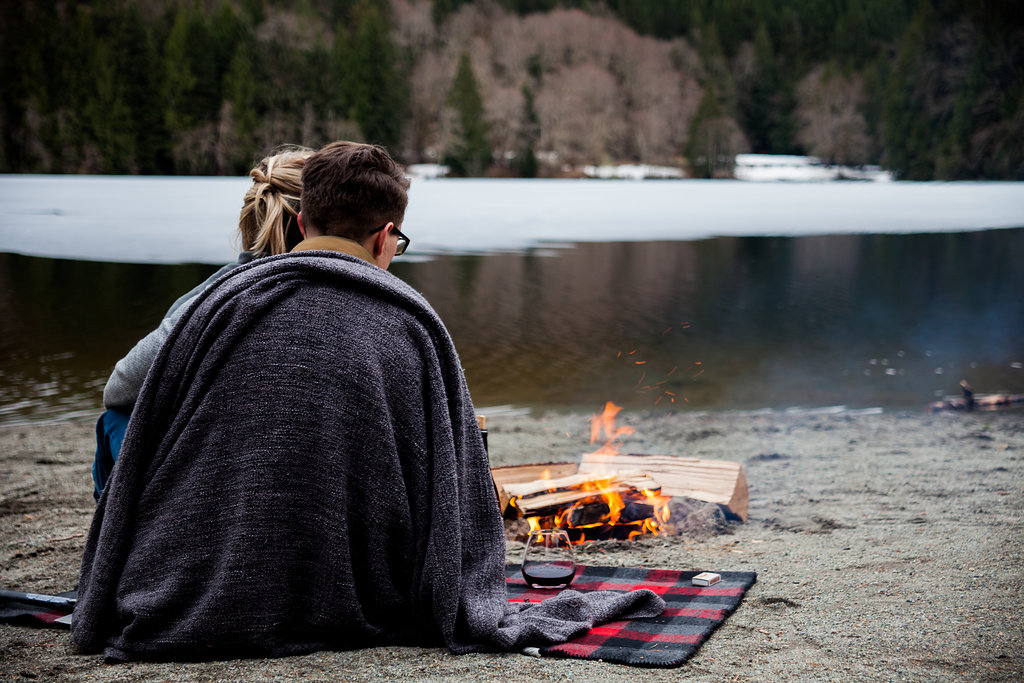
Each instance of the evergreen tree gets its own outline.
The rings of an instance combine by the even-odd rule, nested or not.
[[[55,111],[62,101],[60,79],[62,63],[69,47],[63,35],[53,29],[61,23],[54,3],[0,2],[0,125],[0,170],[23,172],[53,172],[53,157],[65,142],[54,128]]]
[[[359,0],[330,0],[327,17],[330,25],[336,26],[350,22],[353,12],[357,9]]]
[[[834,28],[835,35],[832,42],[833,50],[831,57],[841,64],[853,66],[861,66],[878,49],[870,35],[868,27],[868,19],[865,13],[863,4],[859,2],[850,2],[847,7],[846,11],[839,19]]]
[[[714,85],[709,83],[696,113],[691,123],[686,151],[694,176],[702,178],[713,178],[730,173],[736,151],[733,146],[733,125],[720,104]]]
[[[939,147],[935,152],[935,177],[952,180],[971,177],[976,171],[982,160],[972,157],[971,138],[977,124],[981,118],[975,107],[984,103],[985,73],[991,68],[984,45],[980,45],[975,48],[969,75],[958,91],[952,105],[952,116],[939,143]]]
[[[116,15],[103,20],[110,30],[111,46],[117,56],[116,67],[119,80],[123,82],[123,101],[129,112],[135,152],[134,159],[131,165],[134,172],[149,174],[168,173],[171,169],[167,130],[163,114],[159,107],[154,105],[154,95],[160,88],[160,62],[150,26],[146,22],[139,7],[134,3],[126,3]]]
[[[246,22],[251,26],[259,26],[266,18],[266,14],[264,4],[266,0],[240,0],[242,14]]]
[[[932,28],[933,15],[929,3],[921,3],[919,11],[903,36],[895,69],[887,86],[883,111],[884,125],[885,165],[898,173],[905,180],[926,180],[934,177],[933,142],[933,124],[926,111],[926,94],[921,85],[920,70],[925,63],[930,61],[927,46],[928,36]]]
[[[188,128],[196,123],[194,111],[190,103],[197,79],[192,69],[189,27],[191,20],[191,12],[186,5],[179,5],[172,28],[164,46],[163,57],[163,106],[167,128],[171,134]]]
[[[50,120],[55,122],[59,136],[56,147],[62,151],[57,168],[82,172],[105,173],[157,172],[163,148],[158,109],[154,111],[150,95],[155,85],[155,55],[149,37],[149,31],[135,6],[111,2],[98,2],[91,6],[77,5],[71,13],[67,44],[60,61],[62,67],[58,77],[65,96]],[[156,121],[156,129],[148,125]]]
[[[97,156],[93,159],[86,159],[82,170],[94,173],[126,173],[134,170],[135,155],[133,114],[125,103],[122,88],[122,81],[118,76],[115,51],[105,42],[97,42],[90,64],[88,75],[91,81],[90,93],[85,102],[83,113],[91,149]]]
[[[399,72],[397,50],[390,36],[390,29],[386,8],[382,11],[376,4],[364,3],[357,12],[358,25],[353,36],[347,62],[347,72],[344,77],[345,95],[351,119],[358,124],[367,142],[394,148],[400,140],[407,109],[407,88]]]
[[[786,119],[791,118],[791,112],[783,112],[781,104],[782,79],[771,40],[766,28],[763,23],[758,29],[754,43],[755,68],[739,94],[738,107],[743,127],[747,134],[754,152],[767,153],[782,151],[788,146],[788,141],[781,139],[791,130],[791,126],[787,126]]]
[[[332,103],[338,84],[331,79],[331,49],[325,41],[325,36],[319,36],[303,53],[302,78],[297,81],[297,86],[301,89],[300,96],[304,97],[301,107],[303,114],[303,133],[300,139],[302,144],[312,147],[318,146],[322,141],[323,131],[319,130],[318,122],[324,120],[332,110]]]
[[[539,119],[535,110],[533,90],[528,86],[524,86],[522,90],[524,101],[518,136],[518,148],[516,162],[516,170],[520,176],[529,178],[536,177],[538,170],[538,163],[535,150],[536,144],[540,136],[540,128]]]
[[[722,48],[717,27],[714,22],[708,22],[699,33],[700,40],[699,47],[699,53],[704,73],[701,85],[713,84],[716,100],[726,112],[736,112],[738,108],[738,100],[737,85]]]
[[[224,99],[231,103],[235,136],[245,149],[240,149],[234,156],[237,161],[252,158],[252,139],[259,122],[259,82],[256,77],[253,54],[248,45],[240,43],[237,47],[223,80],[223,91]]]
[[[473,176],[481,176],[491,161],[491,152],[487,138],[488,128],[484,115],[484,106],[470,61],[468,53],[462,52],[456,74],[448,99],[448,104],[456,113],[456,139],[451,149],[447,153],[445,161],[456,175]]]
[[[352,86],[349,81],[351,68],[352,52],[351,40],[346,24],[337,23],[334,33],[334,37],[329,56],[328,71],[329,83],[327,103],[328,110],[347,117],[350,107],[347,93]]]

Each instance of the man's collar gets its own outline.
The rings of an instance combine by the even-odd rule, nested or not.
[[[305,239],[294,247],[291,251],[295,252],[311,250],[324,250],[340,252],[357,257],[370,263],[376,265],[371,253],[362,245],[352,239],[336,236],[327,236],[323,235]]]

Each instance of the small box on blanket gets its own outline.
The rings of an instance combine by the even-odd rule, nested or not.
[[[713,585],[721,580],[721,576],[719,574],[708,572],[703,572],[692,577],[692,584],[696,586],[709,586]]]

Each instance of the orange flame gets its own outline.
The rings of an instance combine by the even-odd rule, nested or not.
[[[616,415],[621,411],[622,407],[608,401],[600,415],[594,415],[591,419],[591,443],[597,443],[601,438],[602,431],[607,440],[594,452],[605,454],[617,454],[619,451],[616,444],[624,437],[636,432],[632,427],[626,426],[615,427]]]

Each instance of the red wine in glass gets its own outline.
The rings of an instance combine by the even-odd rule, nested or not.
[[[522,574],[527,584],[535,588],[558,588],[568,586],[572,581],[576,572],[576,565],[571,543],[566,531],[559,529],[533,530],[529,535],[522,563]]]
[[[543,587],[547,588],[568,586],[571,582],[576,570],[575,566],[569,566],[559,563],[529,563],[522,566],[522,573],[526,582],[533,587]]]

